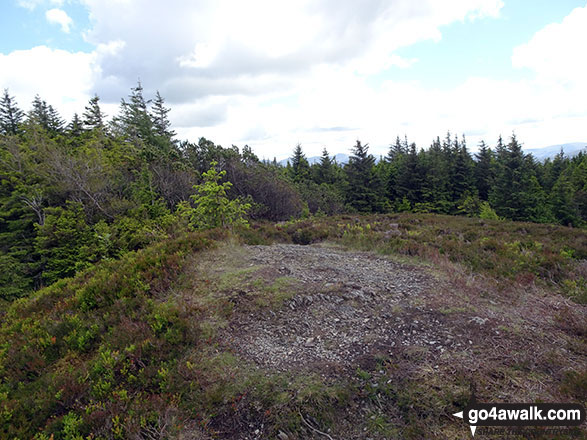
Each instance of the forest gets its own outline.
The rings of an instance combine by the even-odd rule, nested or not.
[[[584,227],[587,221],[587,155],[583,152],[570,159],[562,153],[541,163],[523,152],[515,133],[491,146],[481,142],[477,153],[470,154],[465,138],[448,133],[433,140],[428,148],[419,148],[405,137],[391,142],[387,156],[376,159],[361,141],[349,146],[352,154],[347,164],[336,163],[325,147],[319,162],[310,166],[301,145],[296,145],[286,166],[258,158],[248,145],[223,147],[203,137],[196,142],[178,140],[169,120],[169,109],[159,92],[151,99],[145,97],[140,82],[120,104],[119,113],[108,120],[96,94],[70,122],[65,122],[56,109],[37,95],[29,112],[23,111],[7,89],[0,100],[0,263],[0,300],[10,302],[104,260],[112,260],[166,237],[183,222],[193,230],[206,226],[186,218],[186,212],[199,208],[194,186],[214,182],[231,203],[224,208],[238,219],[281,221],[298,218],[327,216],[344,213],[431,213],[565,225],[569,227]]]

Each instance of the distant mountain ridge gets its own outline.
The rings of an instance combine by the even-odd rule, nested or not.
[[[347,154],[342,153],[338,153],[334,156],[330,155],[331,159],[333,158],[339,164],[343,164],[347,163],[349,159],[349,155]],[[315,163],[319,163],[321,158],[321,156],[314,156],[307,158],[307,159],[310,165],[312,165]],[[287,165],[287,162],[291,160],[291,156],[278,162],[280,165],[285,166]]]
[[[571,143],[560,144],[539,148],[523,148],[523,151],[527,154],[531,154],[538,160],[542,161],[548,158],[553,158],[562,150],[567,157],[573,157],[583,150],[587,152],[587,142],[575,142]],[[338,153],[333,157],[338,164],[344,164],[348,163],[349,155],[342,153]],[[321,156],[312,156],[307,159],[310,165],[321,162],[320,161]],[[278,163],[283,166],[287,166],[287,162],[291,160],[291,157],[279,161]],[[375,156],[376,161],[379,161],[379,156]]]
[[[572,143],[559,144],[540,148],[524,148],[523,151],[528,154],[532,154],[535,158],[542,161],[548,158],[554,158],[562,149],[565,155],[569,157],[573,157],[583,150],[587,151],[587,142],[576,142]]]

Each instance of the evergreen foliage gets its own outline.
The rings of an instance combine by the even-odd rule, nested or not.
[[[304,153],[303,153],[301,145],[297,144],[294,150],[293,155],[291,159],[291,177],[294,182],[300,182],[305,180],[309,178],[310,173],[310,169],[308,161]]]
[[[10,96],[7,89],[4,89],[4,92],[0,101],[0,135],[15,135],[19,132],[21,124],[24,118],[24,112],[18,108],[14,98]]]
[[[368,153],[368,145],[363,145],[358,140],[353,149],[348,163],[345,167],[345,171],[347,179],[346,190],[346,200],[349,206],[360,212],[381,212],[384,210],[383,205],[383,183],[379,178],[374,171],[375,160],[373,156]]]
[[[86,130],[104,130],[105,124],[104,122],[105,116],[102,112],[99,103],[100,98],[96,95],[90,99],[88,104],[85,108],[82,118],[83,125]]]
[[[190,197],[193,201],[195,208],[191,209],[185,202],[180,208],[180,215],[188,217],[189,225],[195,229],[208,229],[220,227],[231,227],[237,225],[243,226],[248,224],[245,218],[246,214],[251,207],[251,203],[245,203],[238,199],[229,199],[227,194],[233,184],[227,181],[221,182],[226,173],[224,170],[219,172],[215,169],[217,162],[212,162],[210,169],[203,174],[203,182],[194,186],[196,193]]]
[[[80,117],[76,114],[67,126],[53,107],[36,95],[26,116],[6,89],[0,101],[0,260],[6,269],[0,277],[0,299],[12,300],[76,272],[102,259],[115,258],[169,236],[188,212],[190,226],[196,228],[220,227],[242,222],[245,217],[278,221],[310,215],[349,212],[416,212],[466,215],[471,217],[557,223],[582,228],[587,222],[587,155],[582,153],[570,159],[561,154],[543,164],[524,154],[515,135],[505,144],[500,136],[494,149],[482,142],[473,158],[464,139],[448,133],[444,138],[436,137],[427,149],[418,148],[405,137],[398,137],[378,164],[363,143],[356,141],[348,165],[337,164],[324,147],[319,163],[310,165],[299,143],[285,168],[275,161],[260,161],[249,146],[224,148],[203,137],[196,142],[177,141],[169,119],[169,109],[157,91],[153,100],[147,99],[140,81],[121,102],[119,114],[108,124],[101,109],[98,95],[91,98]]]

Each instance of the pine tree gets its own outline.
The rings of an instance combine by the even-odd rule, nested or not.
[[[75,113],[70,123],[67,128],[68,133],[75,137],[80,137],[83,132],[83,126],[82,122],[77,113]]]
[[[171,142],[172,138],[177,134],[171,129],[171,123],[168,118],[168,114],[171,110],[164,106],[165,101],[157,90],[155,99],[152,104],[151,109],[151,116],[154,134]]]
[[[550,202],[552,206],[552,211],[554,216],[561,224],[566,225],[579,226],[581,222],[577,208],[574,202],[574,189],[568,176],[565,174],[560,175],[553,187],[550,196]]]
[[[479,145],[479,152],[475,154],[476,161],[474,167],[475,182],[479,197],[482,201],[487,201],[489,197],[489,193],[492,186],[494,178],[493,159],[493,153],[491,149],[486,146],[485,142],[481,141]]]
[[[150,102],[144,99],[143,92],[143,88],[139,80],[137,87],[131,88],[131,92],[128,102],[123,99],[121,101],[120,111],[119,115],[114,118],[113,123],[114,128],[128,141],[142,144],[151,143],[153,136],[153,125],[147,107]]]
[[[346,199],[348,204],[359,212],[382,212],[384,209],[383,188],[383,184],[374,171],[375,160],[373,156],[368,153],[368,145],[362,145],[358,139],[356,144],[352,151],[349,161],[345,168],[347,178]]]
[[[21,124],[24,117],[24,112],[18,108],[14,98],[9,95],[8,89],[4,89],[4,93],[0,101],[0,134],[9,134],[16,135],[19,131],[19,125]]]
[[[53,135],[60,133],[63,129],[65,123],[57,111],[52,106],[47,104],[46,101],[42,100],[39,95],[36,95],[33,101],[33,107],[28,116],[28,122],[37,125],[49,133]]]
[[[534,159],[525,157],[514,133],[507,146],[503,147],[500,139],[497,160],[497,171],[495,183],[490,193],[490,203],[499,215],[514,220],[545,221],[552,216],[547,211],[545,197],[532,168]]]
[[[421,201],[422,199],[421,194],[423,177],[420,163],[415,143],[412,143],[407,154],[399,166],[396,182],[397,194],[396,203],[403,202],[404,198],[412,205]]]
[[[95,94],[89,101],[82,116],[83,120],[83,125],[85,129],[90,130],[98,130],[102,131],[104,128],[104,122],[105,116],[102,112],[99,103],[100,98]]]
[[[387,162],[391,163],[398,159],[402,156],[407,152],[401,142],[399,136],[397,136],[394,144],[391,144],[385,159]]]
[[[323,183],[330,184],[334,183],[334,177],[333,162],[326,148],[324,146],[322,153],[319,164],[317,166],[317,172],[316,183],[320,184]]]
[[[297,144],[294,150],[293,155],[291,159],[291,177],[294,182],[298,182],[303,181],[308,179],[310,175],[310,169],[309,164],[303,152],[300,144]]]
[[[453,202],[457,203],[467,196],[474,192],[474,185],[473,162],[471,157],[467,149],[465,139],[463,138],[460,144],[455,136],[453,158],[455,159],[452,162],[451,182],[452,198]]]
[[[423,178],[421,182],[421,201],[428,204],[427,211],[443,213],[449,213],[451,208],[449,189],[448,165],[445,159],[440,139],[436,137],[428,151],[423,151],[418,155],[419,171]]]

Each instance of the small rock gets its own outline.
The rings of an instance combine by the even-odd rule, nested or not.
[[[473,322],[479,325],[484,325],[488,320],[488,318],[484,318],[477,316],[475,316],[469,320],[469,322]]]
[[[285,433],[283,431],[279,431],[279,432],[277,436],[279,440],[289,440],[289,436]]]

